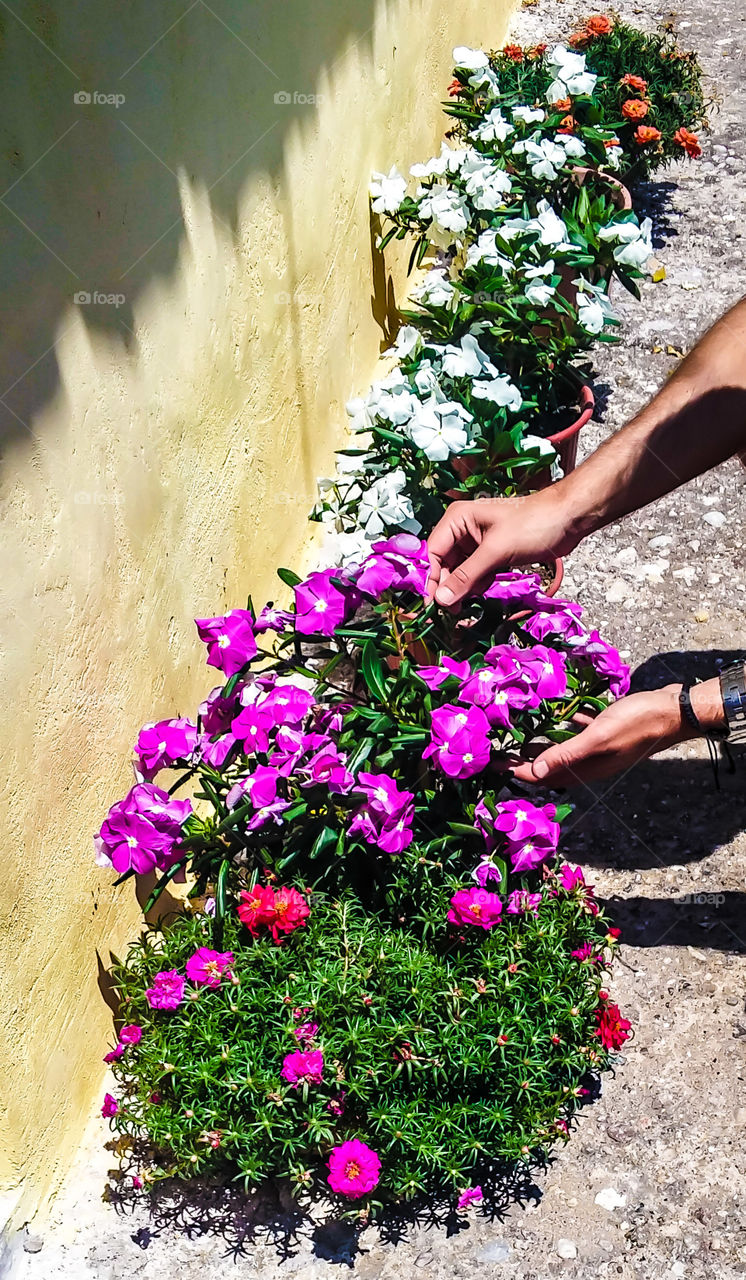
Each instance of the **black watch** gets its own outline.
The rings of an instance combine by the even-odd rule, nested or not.
[[[728,728],[728,741],[733,742],[746,741],[746,663],[739,662],[722,671],[719,678],[721,692]]]

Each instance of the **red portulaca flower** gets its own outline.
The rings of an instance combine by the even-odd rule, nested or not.
[[[351,1139],[334,1148],[330,1154],[328,1182],[333,1191],[353,1199],[360,1198],[374,1189],[379,1182],[381,1163],[377,1154],[359,1139]]]
[[[620,87],[628,87],[631,91],[643,94],[647,93],[648,83],[641,77],[630,73],[626,73],[619,82]]]
[[[619,1049],[629,1037],[631,1023],[622,1017],[618,1005],[607,1003],[596,1010],[597,1029],[593,1033],[599,1037],[605,1049]]]
[[[264,926],[268,927],[275,942],[279,941],[279,934],[289,933],[303,924],[310,914],[310,909],[304,897],[292,887],[283,887],[276,891],[269,887],[255,886],[254,890],[241,892],[238,915],[254,937],[258,936],[260,929]]]
[[[649,112],[649,104],[646,100],[632,98],[625,101],[622,107],[622,113],[625,118],[632,121],[643,119]]]
[[[690,157],[697,158],[701,156],[702,150],[697,135],[691,132],[682,126],[674,133],[674,141],[684,149]]]

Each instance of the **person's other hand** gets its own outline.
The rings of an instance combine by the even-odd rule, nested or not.
[[[428,539],[430,562],[428,596],[447,608],[454,606],[464,597],[486,587],[497,572],[516,565],[526,565],[568,552],[575,545],[568,532],[568,521],[551,487],[523,497],[503,499],[485,498],[452,503]]]
[[[612,704],[595,718],[581,717],[587,725],[575,737],[545,750],[535,760],[512,767],[512,773],[518,780],[554,787],[565,787],[585,783],[617,773],[676,743],[696,737],[695,732],[683,718],[679,702],[680,684],[672,684],[658,690],[631,694]]]

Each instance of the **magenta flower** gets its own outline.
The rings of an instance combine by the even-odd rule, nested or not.
[[[515,890],[509,895],[507,907],[507,912],[515,915],[531,914],[535,916],[539,913],[537,909],[541,901],[541,893],[531,893],[525,890]]]
[[[489,723],[485,714],[478,706],[472,706],[466,709],[452,704],[446,704],[431,713],[431,742],[423,753],[423,759],[435,757],[437,764],[448,776],[461,779],[473,776],[485,769],[490,759]]]
[[[460,1194],[456,1206],[458,1211],[464,1210],[472,1204],[482,1202],[484,1197],[481,1185],[476,1186],[467,1188]]]
[[[264,753],[269,749],[270,735],[276,727],[276,721],[270,712],[264,710],[262,706],[256,703],[251,703],[242,709],[232,722],[231,732],[237,740],[242,742],[244,754],[251,755],[259,752]]]
[[[294,620],[294,615],[288,611],[274,608],[271,604],[267,604],[260,612],[254,625],[255,633],[261,633],[271,630],[282,634]]]
[[[167,792],[150,783],[139,783],[131,789],[125,799],[112,806],[94,842],[97,862],[99,866],[112,866],[120,875],[131,868],[139,874],[144,874],[156,868],[165,870],[180,858],[178,844],[182,836],[182,824],[192,810],[191,801],[172,799]]]
[[[275,767],[257,765],[252,774],[239,780],[227,793],[225,802],[228,809],[232,809],[246,799],[253,805],[256,811],[247,823],[247,830],[257,830],[271,821],[280,824],[282,815],[289,806],[289,802],[277,796],[278,782],[284,777]]]
[[[527,800],[509,800],[499,803],[496,807],[497,816],[493,821],[494,829],[502,833],[510,844],[519,844],[529,838],[539,835],[556,848],[560,832],[559,824],[554,821],[556,814],[556,806],[552,804],[538,806]]]
[[[541,577],[536,574],[524,574],[518,571],[508,571],[497,574],[488,588],[482,593],[485,598],[504,600],[529,606],[535,605],[543,596],[541,589]]]
[[[460,925],[469,924],[489,930],[500,920],[503,905],[499,896],[482,888],[474,887],[469,889],[458,890],[451,899],[447,918],[449,922]]]
[[[103,1058],[104,1063],[109,1064],[121,1058],[125,1051],[126,1045],[120,1042],[118,1042],[114,1049],[108,1052]]]
[[[197,727],[189,719],[179,718],[146,725],[141,729],[134,749],[139,761],[139,769],[144,780],[150,782],[163,767],[169,767],[177,762],[186,763],[196,748],[198,739]]]
[[[584,632],[579,620],[583,612],[581,606],[572,602],[560,601],[561,607],[548,611],[543,610],[535,613],[521,622],[522,629],[537,640],[544,641],[547,636],[558,636],[565,641],[584,636]]]
[[[337,626],[342,625],[351,618],[360,602],[359,594],[352,584],[342,589],[332,583],[331,578],[342,580],[344,571],[338,567],[313,573],[295,588],[295,630],[301,634],[331,636]]]
[[[258,651],[254,635],[252,614],[247,610],[235,609],[224,616],[195,620],[200,638],[207,646],[208,654],[207,663],[221,670],[229,677],[237,673]]]
[[[592,942],[585,942],[581,948],[570,951],[571,957],[576,959],[583,963],[588,961],[595,962],[596,956]]]
[[[110,1118],[116,1115],[119,1110],[119,1105],[116,1099],[111,1094],[107,1092],[104,1098],[103,1104],[101,1108],[101,1115],[105,1118]]]
[[[183,1002],[185,986],[185,979],[177,970],[173,969],[168,971],[161,971],[155,974],[152,986],[145,991],[146,1000],[152,1009],[173,1010]]]
[[[468,661],[458,662],[444,655],[439,665],[418,667],[415,673],[431,690],[436,690],[449,678],[453,677],[461,681],[466,680],[472,672]]]
[[[346,756],[340,752],[334,743],[329,739],[299,770],[307,784],[324,784],[332,793],[347,794],[355,784],[354,776],[346,769]]]
[[[232,734],[226,734],[212,740],[206,735],[202,735],[198,745],[198,759],[215,769],[221,769],[231,751],[236,746],[236,741]]]
[[[559,867],[557,874],[558,880],[562,888],[569,893],[573,891],[577,886],[585,887],[585,882],[584,875],[580,867],[565,863]]]
[[[420,596],[425,596],[429,569],[429,560],[426,542],[409,533],[400,533],[388,539],[373,543],[372,554],[366,558],[356,576],[356,585],[359,590],[377,600],[386,590],[410,591]]]
[[[516,683],[512,684],[492,667],[484,667],[474,672],[461,686],[458,696],[461,701],[481,708],[486,716],[491,726],[509,728],[511,724],[510,709],[514,707],[521,709],[526,706],[530,698],[529,692]]]
[[[485,855],[474,870],[472,874],[480,888],[485,888],[488,880],[493,879],[499,883],[503,878],[501,872],[489,855]]]
[[[312,1084],[321,1083],[323,1076],[324,1061],[323,1054],[320,1050],[306,1051],[299,1050],[285,1056],[281,1070],[281,1076],[296,1088],[304,1084]]]
[[[303,1042],[312,1041],[318,1032],[320,1026],[315,1022],[306,1022],[293,1029],[293,1034],[299,1042]]]
[[[221,953],[202,946],[187,960],[185,968],[187,978],[197,985],[204,985],[211,989],[217,989],[221,984],[222,978],[227,971],[230,977],[229,969],[235,959],[232,952]]]
[[[314,696],[307,690],[289,681],[277,684],[258,704],[262,711],[271,715],[275,725],[299,726],[304,721],[314,704]]]
[[[360,834],[367,843],[374,844],[387,853],[400,853],[410,845],[413,839],[412,824],[414,812],[414,796],[412,792],[399,789],[396,779],[383,773],[375,774],[360,771],[354,790],[364,793],[365,803],[354,812],[348,830],[349,834]]]
[[[287,726],[280,726],[275,735],[275,748],[271,756],[271,763],[283,776],[288,777],[301,767],[302,763],[316,751],[324,748],[331,741],[325,733],[306,733],[301,730]]]
[[[129,1024],[122,1027],[119,1034],[119,1041],[124,1045],[136,1045],[141,1041],[143,1033],[141,1026],[137,1024]]]
[[[620,698],[629,691],[630,683],[629,667],[622,660],[618,651],[600,637],[597,629],[578,639],[571,640],[570,654],[575,660],[584,659],[593,666],[594,670],[608,681],[609,689],[613,697]]]
[[[198,711],[203,729],[209,736],[225,733],[229,730],[238,710],[240,691],[247,686],[239,685],[230,697],[225,697],[221,686],[214,688],[200,705]]]
[[[333,1191],[353,1199],[360,1198],[374,1189],[379,1182],[381,1163],[377,1154],[359,1139],[351,1139],[332,1149],[329,1158],[329,1175],[327,1180]]]

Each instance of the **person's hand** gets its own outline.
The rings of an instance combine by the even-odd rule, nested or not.
[[[698,736],[683,717],[679,702],[680,684],[672,684],[658,690],[631,694],[610,705],[595,718],[577,716],[575,721],[587,724],[575,737],[547,749],[534,760],[511,768],[515,778],[552,787],[566,787],[589,782],[627,769],[638,762],[670,746]],[[692,688],[692,702],[694,706],[696,692]]]
[[[453,607],[464,597],[486,587],[497,572],[510,567],[531,564],[551,556],[564,554],[576,544],[568,532],[569,522],[556,495],[557,485],[526,496],[506,499],[483,498],[452,503],[428,539],[430,562],[428,597],[447,607]]]

